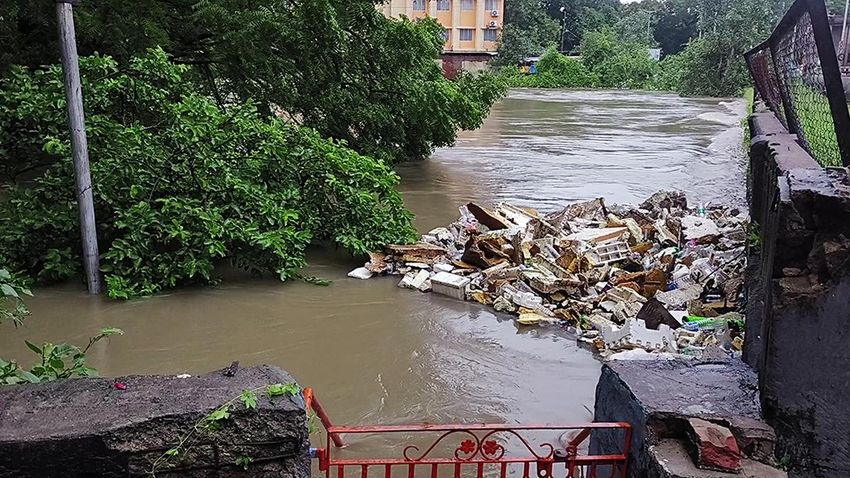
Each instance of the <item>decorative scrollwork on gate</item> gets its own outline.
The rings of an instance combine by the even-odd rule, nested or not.
[[[489,431],[481,437],[469,430],[453,430],[442,434],[422,453],[417,456],[412,454],[421,450],[415,445],[409,445],[404,448],[403,455],[406,461],[419,462],[429,459],[433,451],[450,436],[464,435],[464,439],[458,444],[453,453],[455,459],[464,462],[474,461],[497,462],[505,458],[506,448],[496,438],[496,434],[505,434],[514,436],[519,440],[534,460],[539,461],[548,461],[553,459],[555,448],[551,443],[543,443],[538,446],[543,452],[535,451],[527,439],[514,430],[508,429],[498,429]]]

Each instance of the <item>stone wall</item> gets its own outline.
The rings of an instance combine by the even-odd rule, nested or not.
[[[629,460],[629,478],[786,478],[786,474],[773,467],[774,431],[761,421],[756,375],[748,366],[737,360],[706,362],[678,359],[677,360],[613,361],[605,363],[596,391],[595,420],[602,422],[626,422],[632,424],[633,432]],[[688,420],[699,418],[729,429],[734,436],[742,455],[740,474],[728,473],[699,469],[689,455]],[[621,452],[623,441],[622,431],[596,430],[591,435],[590,454],[616,454]]]
[[[293,382],[292,377],[277,368],[264,366],[236,370],[235,374],[216,372],[191,378],[138,376],[115,379],[94,378],[65,380],[40,384],[0,388],[0,477],[61,477],[98,476],[107,477],[149,476],[154,462],[191,431],[198,421],[245,390],[257,389],[257,409],[247,410],[237,399],[231,410],[231,415],[218,430],[195,433],[196,443],[189,450],[157,467],[156,476],[207,477],[265,477],[308,478],[310,474],[309,441],[303,397],[286,395],[269,398],[264,391],[268,384]],[[245,471],[235,463],[241,457],[250,457],[252,462]]]
[[[747,329],[744,359],[759,372],[760,394],[765,417],[778,433],[777,455],[792,464],[789,476],[808,478],[850,476],[850,415],[847,411],[850,393],[850,237],[850,185],[844,170],[823,170],[796,142],[794,136],[788,134],[772,113],[764,112],[752,116],[751,174],[748,188],[752,219],[758,235],[749,248],[749,265],[747,273]]]

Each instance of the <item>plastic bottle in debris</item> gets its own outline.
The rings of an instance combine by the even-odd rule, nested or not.
[[[689,331],[710,330],[716,330],[720,328],[726,327],[727,321],[726,319],[710,318],[695,316],[689,316],[684,319],[685,323],[684,328]]]
[[[697,216],[702,217],[706,217],[706,208],[704,203],[700,203],[697,210]]]

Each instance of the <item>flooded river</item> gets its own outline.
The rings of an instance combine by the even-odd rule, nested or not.
[[[398,277],[360,281],[344,277],[358,263],[334,252],[312,251],[309,273],[333,280],[331,287],[227,277],[219,287],[190,289],[126,303],[87,297],[77,285],[40,289],[29,303],[33,314],[18,332],[5,326],[0,333],[0,356],[24,357],[28,354],[21,340],[83,342],[103,326],[121,327],[127,335],[94,347],[90,361],[105,375],[140,373],[198,373],[220,368],[237,359],[244,365],[270,363],[290,371],[304,386],[312,386],[338,424],[396,424],[414,422],[572,422],[589,420],[600,364],[558,330],[518,329],[510,318],[496,315],[484,307],[396,288]],[[487,203],[506,200],[547,211],[569,201],[605,196],[615,202],[638,202],[659,188],[683,189],[696,200],[743,200],[740,118],[743,114],[743,100],[682,99],[673,95],[638,92],[517,90],[496,106],[481,130],[463,134],[454,148],[438,150],[430,160],[400,166],[406,203],[417,215],[417,226],[422,232],[456,219],[458,205],[473,199]]]

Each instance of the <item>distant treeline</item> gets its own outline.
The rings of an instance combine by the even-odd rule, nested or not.
[[[737,96],[750,82],[742,54],[766,39],[775,25],[791,4],[792,0],[645,0],[624,5],[617,0],[513,0],[506,3],[506,23],[497,64],[503,68],[503,74],[513,86],[556,87],[606,87],[674,90],[686,96]],[[521,75],[515,67],[526,57],[542,55],[538,75]],[[829,7],[836,12],[843,11],[844,0],[828,0]],[[662,61],[649,60],[649,48],[661,49]],[[557,51],[582,56],[581,62],[557,55]]]

